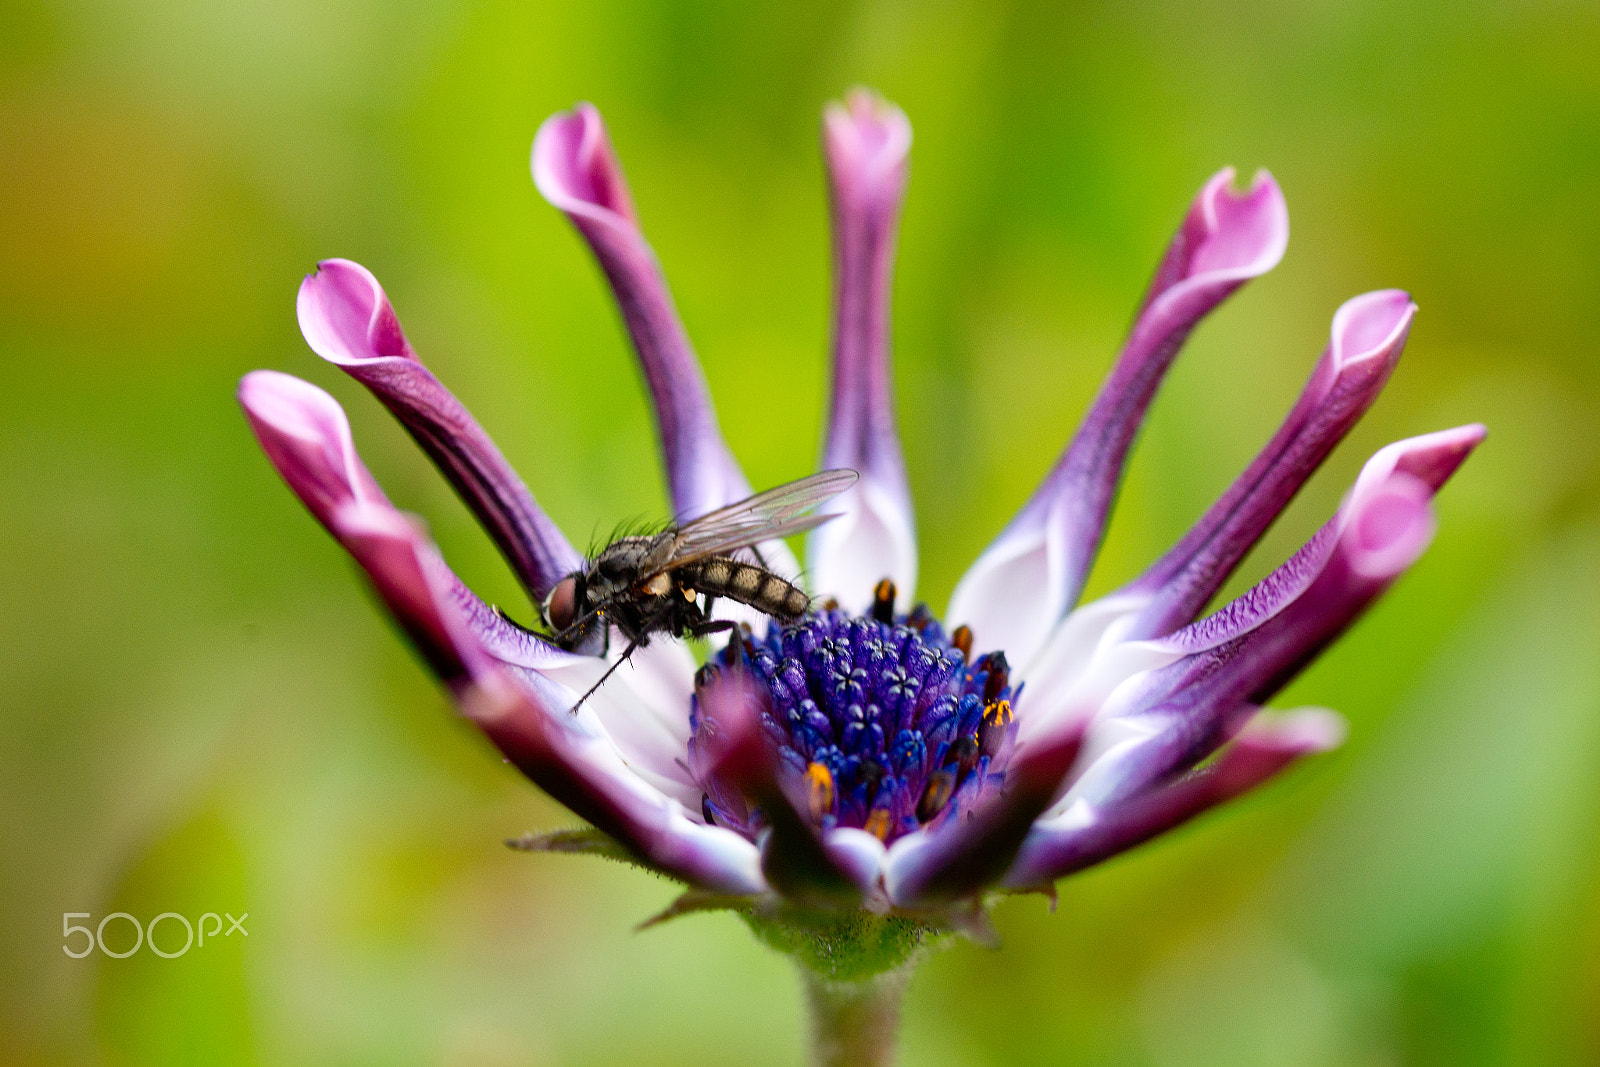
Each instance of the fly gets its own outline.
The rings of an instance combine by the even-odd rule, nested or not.
[[[796,621],[810,608],[810,598],[793,583],[759,564],[735,558],[734,553],[766,541],[805,532],[837,516],[805,514],[853,485],[859,476],[852,469],[827,470],[771,489],[652,535],[619,537],[579,569],[557,582],[540,608],[556,645],[569,651],[606,651],[612,625],[630,642],[622,655],[572,707],[573,713],[637,647],[646,647],[654,634],[701,636],[734,629],[735,621],[711,619],[711,609],[717,597],[736,601],[782,622]]]

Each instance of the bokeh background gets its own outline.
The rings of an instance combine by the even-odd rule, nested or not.
[[[1201,327],[1154,408],[1091,592],[1130,578],[1192,521],[1273,430],[1325,342],[1332,310],[1356,292],[1401,285],[1422,305],[1409,350],[1385,396],[1244,568],[1235,589],[1281,559],[1329,513],[1366,455],[1390,439],[1480,419],[1492,437],[1439,499],[1440,535],[1414,573],[1279,701],[1333,705],[1350,717],[1350,742],[1243,802],[1062,886],[1058,912],[1029,897],[999,907],[1000,952],[957,943],[920,969],[906,1003],[908,1064],[1562,1064],[1600,1061],[1600,8],[1583,0],[1072,5],[958,0],[801,4],[487,0],[5,0],[0,14],[0,1061],[33,1064],[798,1064],[803,1024],[794,976],[729,916],[692,917],[640,935],[630,928],[672,898],[668,883],[593,859],[509,853],[503,837],[572,824],[461,724],[346,563],[259,456],[231,395],[242,372],[271,366],[315,380],[346,402],[365,458],[397,502],[426,516],[451,562],[490,599],[519,607],[515,585],[465,511],[389,417],[297,337],[293,292],[316,258],[348,255],[378,273],[428,364],[470,405],[574,540],[666,511],[642,389],[600,275],[566,222],[535,195],[525,159],[539,121],[582,98],[602,107],[720,405],[724,429],[757,486],[808,472],[817,451],[825,386],[827,242],[817,131],[820,105],[853,84],[874,85],[905,108],[917,132],[896,287],[896,378],[925,559],[922,593],[936,606],[1053,460],[1110,361],[1148,275],[1195,190],[1223,164],[1270,167],[1287,193],[1294,229],[1287,259]],[[248,911],[247,931],[175,959],[63,955],[59,916]]]

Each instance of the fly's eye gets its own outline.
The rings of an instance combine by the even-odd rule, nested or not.
[[[578,580],[576,576],[569,575],[558,582],[549,595],[546,607],[546,615],[552,627],[559,632],[568,629],[573,623],[577,614],[578,596]]]

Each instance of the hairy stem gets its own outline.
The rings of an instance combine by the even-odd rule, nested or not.
[[[830,980],[803,964],[798,967],[805,985],[810,1019],[812,1062],[819,1067],[882,1067],[893,1063],[903,994],[908,984],[914,964],[908,961],[899,967],[858,981]]]

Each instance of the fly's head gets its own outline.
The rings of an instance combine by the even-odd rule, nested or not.
[[[603,655],[606,645],[607,628],[605,619],[595,610],[599,602],[591,596],[589,573],[585,571],[574,571],[563,578],[553,587],[541,606],[545,621],[553,633],[553,642],[565,650],[584,654]]]
[[[546,622],[558,637],[571,628],[578,618],[589,610],[586,574],[581,571],[574,571],[557,582],[547,595],[541,607]]]

